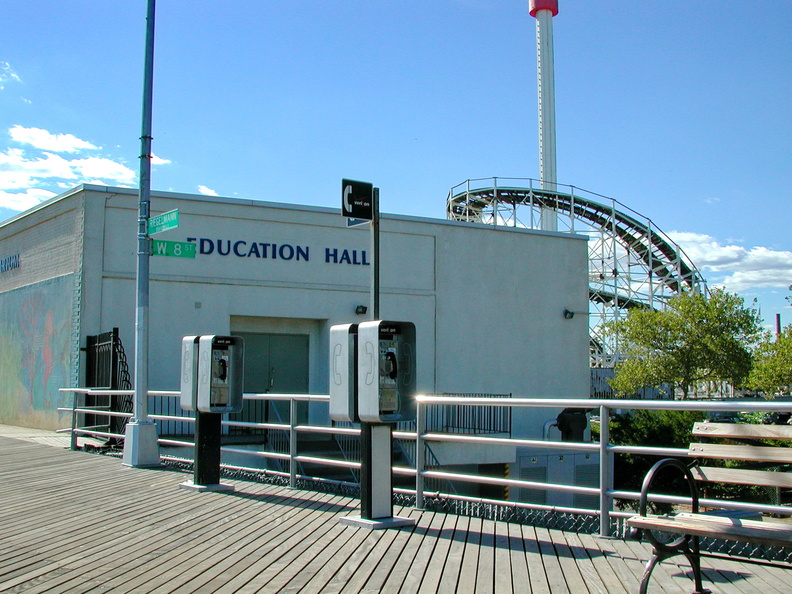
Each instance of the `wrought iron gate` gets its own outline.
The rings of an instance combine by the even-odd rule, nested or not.
[[[86,354],[86,388],[102,388],[114,390],[130,390],[132,386],[125,353],[119,334],[119,328],[113,328],[113,330],[99,335],[87,337]],[[86,406],[105,407],[114,412],[133,412],[133,397],[128,395],[113,395],[109,396],[87,396]],[[87,416],[85,426],[95,425],[99,422],[108,424],[108,432],[124,434],[127,417],[110,417],[108,422],[103,421],[108,417],[92,416]]]

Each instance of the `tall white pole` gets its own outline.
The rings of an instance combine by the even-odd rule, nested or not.
[[[148,326],[149,304],[149,272],[150,244],[147,228],[150,211],[151,140],[152,122],[153,72],[155,9],[155,0],[148,0],[145,57],[140,166],[139,212],[137,242],[137,254],[135,338],[135,379],[133,407],[133,417],[126,427],[122,464],[135,467],[160,465],[156,427],[148,417],[148,365],[149,353]]]
[[[529,0],[529,9],[531,16],[536,17],[537,61],[539,133],[540,178],[541,189],[556,191],[557,187],[554,72],[553,38],[552,19],[558,12],[558,0]],[[557,231],[557,214],[552,208],[541,208],[541,230]]]

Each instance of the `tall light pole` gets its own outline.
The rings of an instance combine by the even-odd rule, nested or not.
[[[541,189],[556,191],[557,187],[554,69],[552,18],[558,14],[558,0],[529,0],[529,13],[536,19],[538,93],[540,179]],[[548,208],[541,208],[541,229],[553,231],[557,230],[557,216],[555,210]]]
[[[149,348],[148,331],[150,242],[147,229],[150,209],[151,145],[153,84],[154,29],[155,19],[155,0],[148,0],[144,77],[140,166],[139,211],[137,241],[136,307],[135,326],[135,380],[132,418],[126,427],[122,464],[135,467],[160,465],[156,426],[148,417],[148,370]]]

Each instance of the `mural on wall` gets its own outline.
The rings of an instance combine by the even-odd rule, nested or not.
[[[4,293],[0,297],[0,369],[0,422],[40,428],[52,429],[60,427],[62,414],[56,408],[67,405],[69,397],[57,391],[68,383],[71,355],[73,275],[67,275]]]

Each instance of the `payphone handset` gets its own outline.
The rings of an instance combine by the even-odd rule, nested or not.
[[[330,330],[330,358],[329,362],[330,380],[330,417],[336,421],[359,422],[357,409],[356,390],[357,332],[358,324],[333,325]]]
[[[410,322],[372,321],[361,323],[358,328],[358,413],[361,421],[372,423],[394,422],[415,419],[416,360],[415,355],[415,326]]]
[[[225,336],[207,335],[199,337],[198,347],[197,400],[197,411],[218,413],[237,412],[242,411],[244,343],[243,338],[236,336]]]

